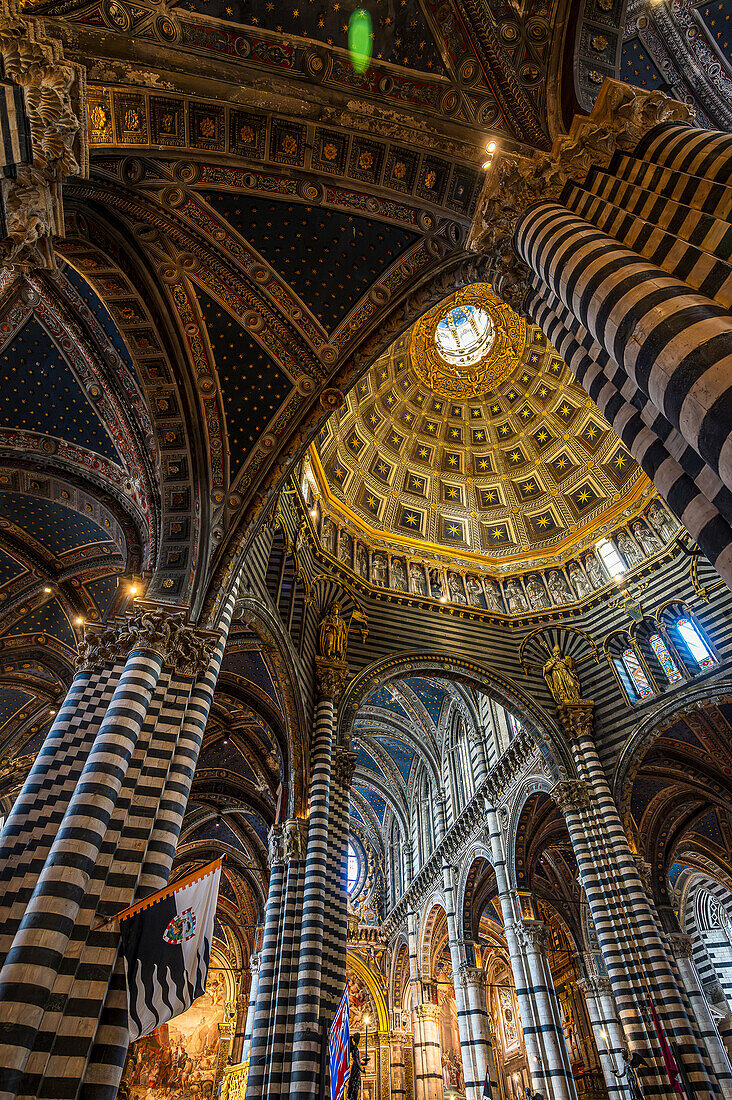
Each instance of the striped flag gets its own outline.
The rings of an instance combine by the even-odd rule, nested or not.
[[[187,1010],[196,999],[204,993],[208,971],[222,862],[219,858],[130,907],[116,916],[120,923],[121,947],[126,967],[130,1042],[147,1035],[162,1024]]]
[[[341,1100],[347,1083],[350,1077],[350,1045],[348,985],[346,985],[343,996],[334,1017],[329,1036],[330,1058],[330,1074],[331,1100]]]

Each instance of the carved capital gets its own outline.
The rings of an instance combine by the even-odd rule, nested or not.
[[[609,78],[604,84],[590,116],[576,115],[568,133],[557,137],[550,153],[536,152],[529,156],[500,152],[494,160],[479,198],[467,246],[485,254],[489,267],[488,279],[502,298],[515,308],[521,306],[528,290],[529,269],[516,255],[512,243],[518,222],[528,208],[536,203],[558,201],[567,181],[583,182],[592,165],[607,168],[615,151],[632,152],[642,136],[655,125],[666,120],[693,121],[693,113],[688,107],[657,92],[645,92]]]
[[[259,971],[261,959],[259,953],[255,953],[250,956],[249,963],[251,973],[253,977],[257,975]]]
[[[606,996],[612,994],[612,988],[610,980],[608,977],[597,975],[590,975],[577,979],[577,987],[582,991],[585,996],[594,994],[600,996]]]
[[[693,943],[692,939],[689,935],[679,932],[667,933],[666,939],[671,951],[675,959],[692,959],[693,955]]]
[[[11,13],[7,9],[0,19],[0,47],[6,79],[23,88],[32,155],[27,163],[20,163],[13,178],[2,179],[2,199],[6,219],[7,237],[0,241],[0,265],[28,270],[35,268],[53,270],[55,266],[52,237],[64,235],[62,187],[68,176],[88,176],[88,152],[86,122],[86,92],[85,69],[80,65],[66,60],[60,43],[47,37],[42,21]]]
[[[583,738],[592,737],[594,726],[594,703],[586,700],[581,700],[577,702],[560,704],[557,708],[556,713],[562,728],[570,740],[577,740]]]
[[[338,748],[333,759],[333,775],[336,781],[344,791],[349,791],[355,770],[358,757],[358,753]]]
[[[476,987],[481,989],[485,987],[486,979],[486,975],[482,968],[471,966],[467,964],[461,964],[458,971],[458,976],[461,983],[464,987]]]
[[[334,706],[338,705],[348,682],[349,676],[348,664],[344,661],[330,660],[316,656],[315,660],[316,670],[316,684],[318,696],[324,699],[332,699]]]
[[[441,1013],[441,1006],[432,1002],[424,1002],[416,1005],[416,1012],[419,1018],[425,1020],[430,1020],[438,1023]]]
[[[514,930],[519,946],[526,951],[535,951],[541,953],[546,951],[549,931],[548,925],[541,921],[530,919],[525,919],[514,922]]]
[[[165,665],[172,668],[179,674],[196,678],[203,674],[209,666],[217,638],[215,634],[199,630],[188,623],[183,613],[172,613],[163,608],[149,606],[140,609],[103,627],[87,626],[83,639],[79,646],[77,658],[77,668],[82,671],[98,668],[125,658],[134,650],[145,650],[161,656]]]
[[[590,803],[590,789],[584,781],[576,779],[558,781],[549,793],[563,814],[579,810],[588,807]]]
[[[305,857],[307,837],[307,822],[296,818],[291,818],[282,827],[282,838],[283,858],[286,863],[302,861]]]
[[[650,864],[638,853],[633,853],[633,857],[639,877],[646,893],[650,898],[652,895],[652,869]]]
[[[274,825],[270,828],[268,838],[269,842],[268,851],[268,863],[270,868],[285,864],[285,854],[283,832],[283,826]]]

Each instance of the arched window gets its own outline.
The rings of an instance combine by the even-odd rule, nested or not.
[[[709,647],[695,623],[689,618],[682,618],[676,621],[675,627],[699,670],[704,670],[713,666],[716,661]]]
[[[614,545],[608,540],[605,539],[597,544],[597,550],[604,566],[611,579],[626,573],[626,568]]]
[[[360,859],[352,843],[349,842],[347,853],[347,891],[349,895],[352,894],[359,880],[360,874]]]
[[[650,635],[649,642],[658,660],[669,683],[673,684],[683,680],[683,676],[661,636],[657,632]]]
[[[518,735],[523,728],[522,723],[511,713],[508,712],[509,725],[511,732],[511,739]]]
[[[626,673],[632,684],[631,699],[634,694],[636,699],[645,699],[651,697],[654,693],[647,676],[642,667],[637,655],[632,648],[629,647],[622,652],[621,661]]]

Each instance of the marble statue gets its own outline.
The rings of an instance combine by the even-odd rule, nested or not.
[[[555,604],[562,604],[572,602],[573,597],[564,579],[557,570],[553,570],[548,574],[547,581],[549,591]]]
[[[359,574],[364,578],[368,578],[368,558],[367,551],[363,544],[358,544],[356,559],[357,559],[357,569]]]
[[[676,534],[677,524],[671,518],[665,507],[659,501],[655,501],[649,510],[648,517],[655,527],[661,538],[665,541],[669,541]]]
[[[590,594],[591,587],[579,563],[574,563],[569,569],[569,576],[576,595],[580,599]]]
[[[407,580],[405,567],[403,561],[398,558],[392,558],[391,567],[392,587],[402,591],[407,591]]]
[[[386,587],[387,583],[387,564],[385,555],[378,553],[373,555],[372,560],[372,583],[381,587]]]
[[[452,603],[466,604],[466,599],[460,579],[456,574],[452,573],[448,575],[448,582],[451,601]]]
[[[640,552],[631,538],[627,531],[620,531],[617,537],[617,546],[628,565],[633,565],[638,563],[641,558]]]
[[[526,590],[532,608],[539,608],[547,606],[548,603],[546,593],[539,579],[535,576],[530,576],[525,583]]]
[[[412,591],[419,595],[427,595],[427,591],[423,568],[416,563],[412,563],[409,568],[409,574]]]
[[[528,610],[528,606],[524,595],[518,582],[514,580],[506,582],[504,591],[506,596],[509,612],[516,612]]]
[[[637,542],[640,544],[646,554],[652,555],[661,549],[661,544],[656,535],[650,529],[638,521],[632,525],[632,530]]]
[[[466,577],[466,586],[469,602],[472,606],[481,607],[484,603],[482,586],[479,579],[471,574]]]
[[[602,587],[605,582],[600,566],[594,553],[589,553],[584,561],[585,569],[590,581],[592,588],[595,589]]]

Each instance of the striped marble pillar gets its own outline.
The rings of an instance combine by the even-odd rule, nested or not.
[[[259,953],[255,953],[250,958],[251,981],[250,985],[248,1003],[243,1042],[238,1061],[246,1061],[250,1054],[252,1034],[253,1030],[257,998],[261,957]]]
[[[347,862],[350,788],[358,755],[339,746],[334,752],[331,781],[331,806],[328,841],[328,870],[327,895],[329,900],[324,930],[324,955],[328,960],[324,969],[323,1000],[322,1013],[328,1019],[332,1018],[342,997],[346,982],[347,904]]]
[[[623,1034],[618,1021],[609,978],[594,974],[578,979],[577,984],[584,997],[607,1089],[610,1100],[627,1100],[625,1087],[618,1076],[623,1067],[622,1053],[624,1044]]]
[[[732,1100],[732,1068],[717,1027],[713,1019],[693,961],[693,944],[690,936],[680,932],[666,933],[666,939],[681,986],[685,993],[710,1059],[713,1069],[726,1100]]]
[[[466,1095],[467,1100],[481,1100],[484,1094],[484,1085],[487,1077],[489,1082],[491,1096],[495,1097],[499,1095],[496,1066],[491,1038],[490,1020],[488,1014],[486,996],[486,976],[482,968],[471,966],[465,963],[460,966],[457,979],[464,989],[464,1010],[469,1047],[467,1053],[461,1039]],[[468,1061],[471,1067],[471,1082],[468,1081]]]
[[[339,977],[324,950],[327,927],[330,947],[332,908],[338,907],[339,897],[329,897],[328,886],[333,886],[328,865],[331,816],[332,760],[335,726],[335,708],[346,685],[348,672],[346,662],[321,658],[316,658],[317,698],[311,752],[308,831],[302,895],[300,941],[294,1014],[294,1032],[290,1081],[291,1094],[299,1097],[316,1096],[320,1074],[322,1034],[329,1021],[324,1016],[324,989],[328,998]],[[254,1100],[257,1094],[248,1089],[248,1095]]]
[[[404,1041],[401,1035],[392,1033],[390,1039],[390,1062],[391,1100],[407,1100]]]
[[[262,941],[259,956],[259,966],[256,1001],[250,1044],[250,1065],[246,1098],[259,1098],[265,1094],[266,1083],[270,1077],[271,1047],[274,1037],[272,1028],[274,1007],[277,991],[278,951],[282,926],[283,899],[285,890],[286,870],[281,826],[272,826],[269,836],[269,863],[270,875]]]
[[[621,1023],[630,1048],[642,1054],[649,1068],[643,1072],[646,1096],[666,1094],[668,1084],[649,1010],[649,1002],[653,1002],[669,1041],[676,1046],[697,1097],[721,1096],[721,1090],[695,1021],[689,1016],[660,935],[658,922],[643,885],[592,737],[592,703],[579,702],[558,707],[557,715],[569,738],[578,780],[557,784],[552,794],[564,814]]]
[[[482,726],[469,728],[468,734],[470,749],[470,756],[475,790],[478,790],[486,778],[488,773],[486,738],[487,734],[486,728]]]
[[[444,1093],[443,1084],[440,1035],[439,1023],[441,1010],[439,1005],[428,1000],[416,1005],[415,1014],[415,1053],[419,1046],[419,1072],[416,1071],[416,1057],[415,1061],[415,1100],[443,1100]]]
[[[525,970],[529,983],[529,995],[533,1003],[535,1019],[539,1022],[537,1038],[540,1050],[540,1063],[535,1075],[542,1083],[548,1095],[555,1100],[577,1100],[577,1092],[573,1077],[562,1026],[561,1015],[547,954],[548,926],[540,921],[532,919],[521,919],[514,922],[514,933],[518,947],[525,960]]]

